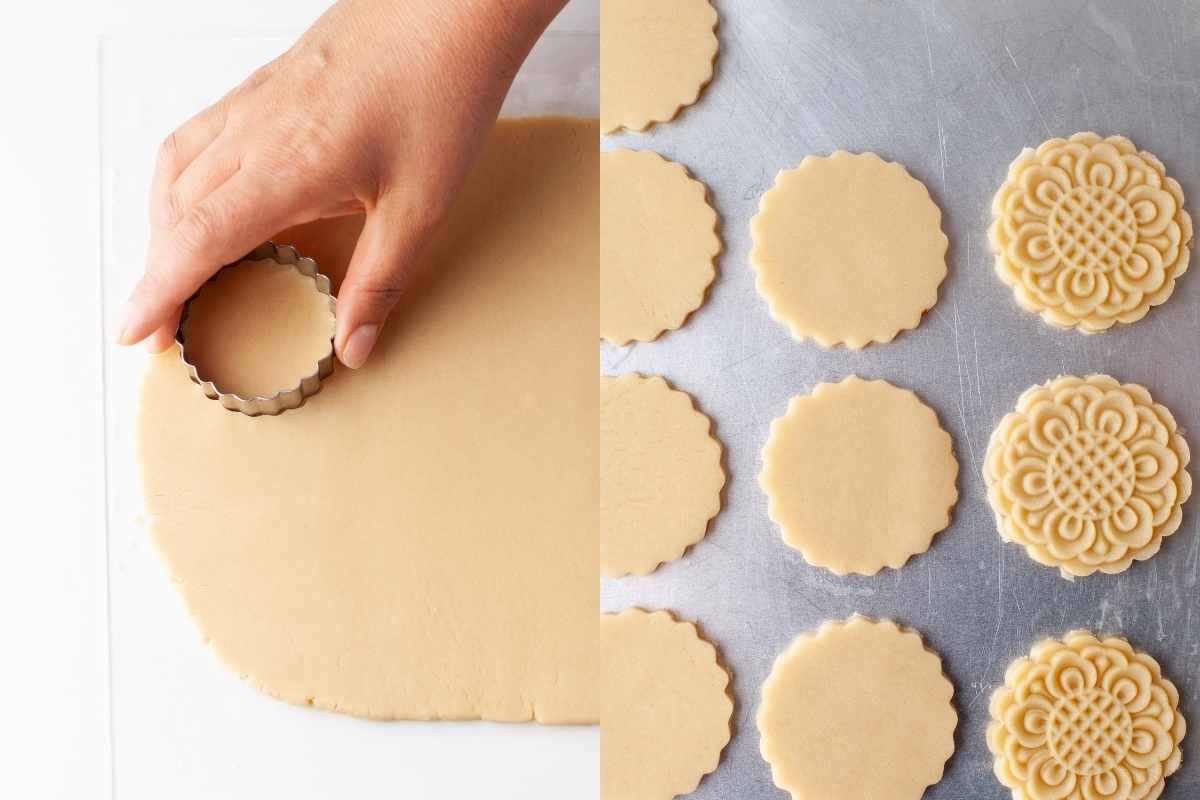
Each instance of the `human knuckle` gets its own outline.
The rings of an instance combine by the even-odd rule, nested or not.
[[[210,204],[202,204],[192,208],[175,228],[176,241],[182,249],[191,254],[200,254],[210,248],[218,236],[222,226],[220,213]]]
[[[357,287],[357,291],[364,296],[383,304],[392,305],[399,299],[403,292],[402,288],[398,283],[380,278],[373,278],[362,283]]]
[[[171,187],[163,195],[155,207],[158,224],[165,226],[172,226],[177,224],[183,219],[187,212],[187,203],[177,187]]]

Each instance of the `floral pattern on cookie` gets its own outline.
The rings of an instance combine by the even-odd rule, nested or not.
[[[1179,693],[1152,656],[1134,650],[1125,639],[1112,637],[1101,640],[1087,631],[1073,631],[1060,640],[1049,639],[1036,644],[1029,657],[1014,662],[1006,672],[1005,685],[993,694],[990,707],[992,720],[987,737],[997,778],[1012,791],[1015,800],[1152,800],[1162,794],[1165,779],[1179,768],[1182,756],[1179,745],[1187,726],[1179,710]]]
[[[1124,571],[1136,560],[1144,560],[1158,552],[1163,538],[1178,530],[1182,506],[1191,493],[1191,479],[1185,468],[1190,460],[1189,449],[1168,409],[1154,402],[1147,389],[1135,384],[1122,384],[1108,375],[1082,377],[1065,376],[1028,390],[1019,399],[1016,411],[1006,415],[992,435],[985,461],[984,476],[1002,538],[1023,545],[1031,558],[1042,564],[1058,567],[1065,577]]]
[[[1102,137],[1089,132],[1047,141],[1035,150],[1026,148],[1012,165],[993,202],[994,221],[989,231],[997,275],[1012,288],[1019,304],[1052,325],[1090,332],[1104,331],[1118,322],[1133,323],[1172,294],[1176,279],[1187,270],[1193,228],[1179,183],[1166,175],[1164,166],[1151,152],[1139,151],[1129,139],[1119,136]]]

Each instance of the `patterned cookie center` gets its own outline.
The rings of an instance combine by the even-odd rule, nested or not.
[[[1053,757],[1065,768],[1079,775],[1095,775],[1111,769],[1123,761],[1130,747],[1132,739],[1132,721],[1123,704],[1112,695],[1100,689],[1091,689],[1062,698],[1054,708],[1048,721],[1047,738]]]
[[[1137,240],[1137,224],[1132,207],[1121,195],[1104,187],[1094,186],[1079,186],[1066,193],[1052,210],[1048,221],[1052,244],[1056,252],[1065,263],[1079,270],[1098,272],[1109,272],[1121,266],[1131,253]]]
[[[1109,517],[1125,505],[1133,493],[1135,473],[1132,454],[1118,439],[1104,432],[1080,431],[1067,438],[1052,454],[1047,465],[1048,477],[1054,501],[1058,507],[1073,517],[1088,520],[1097,520]]]

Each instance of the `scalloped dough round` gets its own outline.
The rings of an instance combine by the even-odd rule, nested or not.
[[[600,336],[616,345],[653,340],[665,331],[680,328],[689,314],[702,304],[707,290],[715,276],[714,260],[722,246],[715,230],[718,216],[708,203],[706,186],[689,176],[685,167],[648,150],[637,151],[621,148],[601,154],[601,259]]]
[[[601,645],[605,666],[601,678],[601,800],[666,800],[695,791],[701,779],[717,767],[721,752],[730,739],[730,720],[734,706],[727,693],[729,675],[719,663],[715,647],[701,638],[692,622],[677,621],[666,611],[647,612],[637,608],[601,616]]]
[[[843,622],[827,622],[814,634],[802,635],[778,658],[762,690],[762,702],[757,718],[762,756],[771,766],[774,783],[797,800],[920,800],[926,788],[941,780],[945,763],[953,753],[957,715],[952,704],[953,686],[943,673],[940,657],[925,646],[919,634],[886,620],[876,622],[857,615]]]
[[[1012,164],[992,203],[993,224],[989,229],[989,244],[995,256],[995,270],[1023,308],[1038,314],[1050,325],[1092,333],[1106,330],[1118,323],[1132,323],[1144,317],[1150,308],[1166,302],[1173,292],[1177,278],[1187,270],[1194,227],[1179,183],[1167,175],[1162,161],[1121,135],[1102,138],[1094,132],[1079,132],[1067,139],[1051,138],[1035,150],[1026,147]]]
[[[721,462],[722,447],[710,433],[710,419],[694,408],[690,395],[670,388],[661,376],[644,377],[632,373],[617,377],[601,378],[600,443],[600,484],[601,572],[610,577],[648,574],[664,562],[678,558],[705,535],[708,522],[720,510],[720,491],[726,481]]]
[[[712,77],[718,42],[715,31],[719,16],[707,0],[601,0],[601,134],[608,134],[620,129],[642,131],[654,123],[672,120],[682,107],[696,102],[702,89]]]
[[[938,289],[947,272],[945,258],[948,242],[940,227],[941,213],[923,184],[911,176],[902,165],[884,161],[873,153],[853,154],[839,150],[828,157],[806,156],[797,168],[780,172],[773,187],[761,199],[759,211],[750,224],[753,243],[750,259],[757,272],[757,289],[767,300],[772,317],[787,325],[796,340],[812,339],[826,347],[843,344],[852,349],[891,341],[899,332],[917,327],[922,317],[937,301]]]
[[[1158,553],[1164,539],[1180,529],[1183,505],[1191,495],[1190,450],[1170,410],[1154,401],[1148,390],[1137,384],[1123,384],[1109,375],[1095,374],[1086,377],[1062,376],[1027,390],[1020,397],[1015,411],[1004,416],[991,436],[982,471],[1000,535],[1006,541],[1020,544],[1035,562],[1057,568],[1065,579],[1101,572],[1114,575]]]
[[[782,530],[785,543],[800,551],[807,562],[839,574],[874,574],[884,567],[900,568],[911,556],[927,551],[935,535],[950,523],[950,510],[957,501],[956,479],[958,470],[950,436],[940,427],[935,413],[911,392],[880,380],[868,381],[852,376],[836,384],[820,383],[811,394],[794,396],[785,415],[773,421],[764,454],[760,484],[768,496],[768,515]]]

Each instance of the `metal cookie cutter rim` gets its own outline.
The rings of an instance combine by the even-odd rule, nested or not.
[[[208,398],[216,400],[226,409],[250,416],[275,415],[300,406],[306,398],[319,391],[322,380],[330,375],[334,368],[333,336],[331,333],[328,352],[318,360],[316,371],[302,378],[296,386],[278,391],[269,396],[258,395],[246,398],[234,393],[221,392],[213,381],[202,378],[195,364],[188,360],[183,329],[192,302],[203,290],[204,285],[184,303],[175,338],[179,346],[180,359],[186,367],[190,379],[197,384]],[[270,260],[282,265],[291,265],[301,274],[312,279],[318,291],[327,297],[330,312],[336,319],[336,299],[333,295],[329,278],[320,272],[315,259],[301,256],[292,245],[278,245],[268,240],[236,261],[222,267],[205,284],[214,281],[221,271],[246,261]]]

